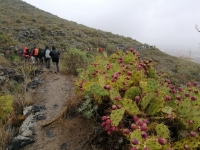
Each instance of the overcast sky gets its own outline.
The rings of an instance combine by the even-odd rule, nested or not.
[[[28,3],[37,7],[38,8],[51,13],[67,20],[72,21],[97,29],[110,32],[132,38],[142,43],[146,43],[150,45],[154,45],[163,51],[167,50],[184,51],[200,51],[200,33],[195,29],[195,25],[198,24],[200,29],[200,0],[23,0]]]

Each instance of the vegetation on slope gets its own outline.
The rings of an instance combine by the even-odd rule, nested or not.
[[[20,0],[0,0],[1,5],[0,6],[0,47],[4,49],[8,49],[11,45],[19,49],[23,48],[24,44],[30,47],[37,46],[43,48],[46,44],[50,45],[55,45],[59,49],[68,49],[72,48],[79,49],[83,49],[101,47],[106,47],[108,54],[110,54],[116,51],[116,47],[120,45],[124,46],[125,50],[135,46],[142,45],[144,44],[130,38],[113,34],[109,32],[104,32],[100,30],[96,30],[74,22],[62,19],[56,16],[41,10],[24,2]],[[155,48],[151,48],[147,49],[139,50],[142,59],[150,58],[154,60],[154,65],[157,70],[161,70],[168,73],[169,77],[172,77],[172,82],[176,84],[181,83],[183,84],[190,80],[199,81],[199,76],[200,66],[197,64],[192,62],[184,61],[175,57],[166,54]]]
[[[64,62],[71,58],[76,59],[65,65],[67,72],[72,74],[77,75],[79,70],[87,67],[87,66],[90,61],[86,61],[89,53],[92,52],[81,52],[81,50],[89,48],[104,47],[107,49],[108,55],[116,51],[116,47],[120,45],[124,46],[125,50],[135,46],[142,45],[143,44],[129,37],[125,37],[118,35],[113,34],[109,32],[104,32],[100,30],[96,30],[77,23],[62,19],[56,16],[49,13],[43,11],[20,0],[0,0],[0,49],[6,50],[12,46],[19,49],[26,45],[29,47],[37,46],[42,48],[48,44],[49,46],[54,45],[60,50],[64,48],[69,50],[64,55]],[[164,71],[166,75],[166,78],[170,78],[172,83],[176,85],[183,85],[189,81],[200,81],[199,76],[200,66],[195,63],[182,60],[164,53],[155,48],[139,50],[140,56],[143,59],[147,59],[151,58],[153,61],[153,66],[159,71]],[[20,91],[19,89],[24,89],[13,82],[12,89],[16,93]],[[18,103],[19,107],[22,108],[21,103]],[[75,57],[83,57],[83,58],[78,59]],[[76,56],[73,55],[73,49]],[[77,64],[81,64],[81,66],[77,66]],[[19,97],[22,99],[25,97]],[[75,68],[71,66],[76,66]],[[97,54],[91,53],[95,55]],[[88,62],[85,64],[83,63]]]
[[[200,113],[199,111],[200,99],[199,86],[197,82],[188,82],[185,87],[181,86],[177,88],[168,80],[165,79],[165,73],[157,72],[152,65],[152,59],[145,60],[141,60],[139,54],[133,50],[125,52],[120,51],[111,55],[110,57],[97,57],[93,63],[85,70],[81,72],[75,87],[77,94],[85,95],[84,101],[81,107],[78,109],[86,118],[93,119],[99,129],[91,136],[90,142],[96,147],[104,149],[143,150],[185,149],[186,150],[198,148],[199,143],[200,121],[199,117]]]

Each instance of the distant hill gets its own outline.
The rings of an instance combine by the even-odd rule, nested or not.
[[[73,48],[87,49],[88,48],[105,47],[109,53],[115,52],[117,46],[122,46],[125,50],[131,47],[140,46],[148,46],[148,44],[143,44],[129,37],[126,37],[111,33],[112,32],[106,32],[99,30],[93,29],[78,23],[59,18],[58,16],[49,13],[39,9],[20,0],[0,0],[0,49],[7,49],[12,46],[16,49],[23,48],[25,45],[29,47],[37,46],[43,48],[47,43],[49,46],[54,45],[60,49]],[[145,59],[152,58],[155,66],[157,70],[166,72],[168,77],[175,83],[181,83],[183,84],[191,80],[200,81],[199,77],[200,66],[196,63],[185,61],[173,56],[171,56],[163,52],[156,48],[150,48],[146,49],[137,50],[140,52],[141,58]]]

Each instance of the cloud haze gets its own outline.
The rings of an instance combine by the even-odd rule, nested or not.
[[[163,51],[168,50],[182,51],[195,50],[199,50],[200,37],[200,33],[195,29],[195,25],[198,24],[200,28],[200,1],[198,0],[188,1],[190,0],[155,0],[23,0],[28,3],[37,7],[38,8],[51,13],[65,19],[79,23],[97,29],[110,32],[132,38],[142,43],[146,43],[150,45],[154,45]]]

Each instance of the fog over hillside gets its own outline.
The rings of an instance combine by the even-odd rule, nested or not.
[[[164,52],[170,55],[178,57],[183,56],[191,57],[191,58],[195,60],[195,62],[200,63],[200,48],[194,48],[192,49],[185,50],[173,49],[169,49],[161,50]]]

